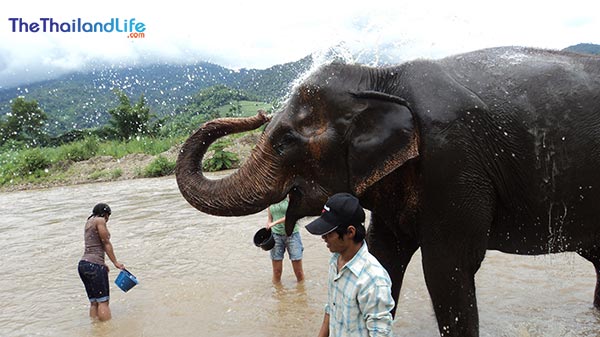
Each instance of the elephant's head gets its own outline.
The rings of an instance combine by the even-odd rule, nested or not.
[[[321,68],[296,87],[282,110],[276,113],[268,125],[246,163],[229,177],[217,180],[206,179],[201,170],[201,160],[209,145],[218,138],[228,134],[254,129],[270,120],[263,112],[251,118],[225,118],[206,123],[186,141],[177,160],[176,177],[181,192],[188,202],[200,211],[220,216],[240,216],[258,212],[290,195],[290,202],[286,216],[286,230],[290,235],[295,222],[303,216],[319,214],[329,195],[344,191],[360,196],[373,184],[418,154],[418,134],[413,115],[405,100],[383,91],[391,84],[390,73],[366,67],[332,64]]]

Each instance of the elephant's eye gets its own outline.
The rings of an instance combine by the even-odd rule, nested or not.
[[[273,147],[275,151],[278,155],[282,155],[293,143],[294,142],[294,138],[292,135],[288,134],[284,134],[281,138]]]

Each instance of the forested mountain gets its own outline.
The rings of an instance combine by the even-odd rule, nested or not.
[[[600,45],[587,43],[581,43],[576,45],[570,46],[562,50],[568,51],[585,54],[591,54],[600,55]]]
[[[36,100],[49,117],[49,133],[59,134],[69,130],[94,127],[105,124],[109,118],[108,110],[116,105],[118,100],[114,90],[123,90],[135,102],[143,93],[153,112],[160,116],[174,114],[177,108],[187,103],[201,89],[220,84],[236,89],[242,90],[255,99],[267,102],[273,101],[285,94],[290,83],[310,67],[312,60],[310,56],[298,61],[276,66],[263,70],[250,69],[232,70],[213,64],[204,62],[188,65],[159,64],[140,67],[109,67],[86,73],[73,73],[57,79],[9,89],[0,90],[0,116],[10,113],[10,100],[22,95],[28,100]]]
[[[250,69],[232,70],[214,64],[203,62],[184,65],[162,64],[134,67],[122,67],[116,66],[101,68],[95,71],[74,73],[56,79],[14,88],[0,90],[0,119],[10,111],[10,101],[21,95],[28,100],[36,100],[49,118],[48,131],[51,135],[57,135],[73,129],[91,128],[107,124],[109,117],[108,110],[118,105],[118,99],[113,90],[122,90],[135,102],[143,93],[152,112],[160,117],[178,114],[183,106],[192,102],[194,96],[202,89],[219,84],[234,89],[241,90],[253,100],[271,102],[283,96],[288,90],[290,84],[311,66],[312,58],[308,56],[298,61],[276,66],[263,70]],[[581,53],[600,54],[600,45],[583,43],[565,48],[564,50]]]

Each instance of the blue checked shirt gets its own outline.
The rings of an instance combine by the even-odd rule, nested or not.
[[[391,281],[387,272],[381,265],[376,258],[369,253],[365,241],[362,246],[355,256],[338,273],[337,268],[338,253],[334,253],[330,261],[328,291],[328,301],[325,307],[325,311],[329,316],[329,337],[392,336],[392,318],[391,311],[395,305],[391,293]]]

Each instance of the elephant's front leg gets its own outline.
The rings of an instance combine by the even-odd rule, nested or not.
[[[479,337],[479,323],[474,276],[477,271],[485,254],[485,249],[479,249],[475,251],[466,247],[470,244],[463,241],[464,247],[438,245],[434,247],[421,247],[424,275],[436,316],[441,336],[468,337]]]
[[[412,256],[418,248],[417,241],[399,233],[397,229],[398,224],[387,223],[383,218],[372,212],[371,215],[371,223],[368,229],[367,239],[368,249],[380,262],[389,273],[392,283],[392,295],[395,301],[395,305],[392,314],[394,316],[399,303],[398,302],[399,296],[403,281],[404,274]]]

